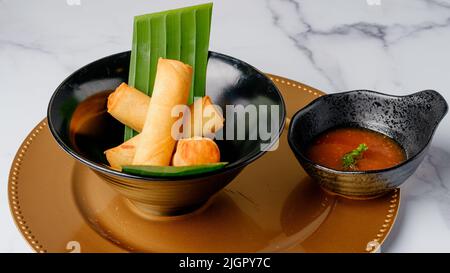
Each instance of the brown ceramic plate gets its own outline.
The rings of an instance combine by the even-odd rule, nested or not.
[[[196,213],[179,217],[150,219],[136,211],[122,198],[85,166],[78,163],[58,147],[52,138],[44,119],[30,134],[19,149],[12,165],[9,180],[9,201],[13,217],[20,231],[35,251],[42,252],[125,252],[131,251],[146,252],[371,252],[377,250],[388,234],[395,220],[400,200],[400,193],[397,189],[377,199],[365,201],[353,201],[325,193],[306,175],[289,148],[285,131],[281,138],[278,150],[270,152],[249,166],[205,207]],[[269,75],[282,92],[287,105],[288,117],[323,93],[311,87],[277,76]]]

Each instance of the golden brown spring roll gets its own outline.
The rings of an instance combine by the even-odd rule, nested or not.
[[[140,138],[140,134],[125,142],[120,145],[110,149],[106,150],[105,153],[107,160],[112,168],[120,171],[122,168],[122,166],[131,165],[136,151],[136,146]]]
[[[148,96],[136,89],[127,85],[126,83],[122,83],[116,90],[109,95],[107,103],[107,111],[114,117],[122,123],[130,127],[136,131],[141,132],[144,125],[145,120],[150,100]]]
[[[119,170],[121,170],[121,166],[127,165],[131,165],[133,161],[134,155],[136,151],[136,146],[139,140],[140,134],[136,136],[116,147],[109,149],[105,151],[106,157],[112,168]],[[203,120],[203,131],[206,133],[202,136],[213,138],[207,135],[208,130],[212,131],[213,133],[222,128],[224,120],[221,113],[215,107],[208,96],[202,98],[203,112],[204,113]],[[195,115],[192,119],[191,136],[200,136],[194,133],[194,120],[197,120],[197,115],[194,114],[195,111],[194,106],[196,105],[195,103],[190,105],[190,112]],[[207,110],[209,106],[214,108],[211,108],[212,115],[211,117]],[[150,102],[150,98],[147,96],[145,96],[148,103]],[[112,112],[117,113],[125,113],[113,110]],[[141,92],[136,90],[131,92]],[[118,100],[116,104],[121,104]],[[129,96],[132,97],[137,98],[137,96]],[[137,132],[142,131],[138,129]]]
[[[141,138],[136,147],[136,152],[133,161],[133,165],[142,165],[169,166],[176,141],[172,136],[172,126],[179,117],[172,117],[172,111],[175,106],[187,104],[192,78],[192,67],[179,61],[160,58],[158,61],[152,97],[148,108],[145,122],[141,134]]]
[[[125,83],[123,83],[113,92],[108,96],[107,111],[115,118],[125,125],[131,127],[137,132],[141,132],[146,118],[146,113],[150,104],[151,98],[138,90],[129,86]],[[223,126],[224,119],[222,114],[212,102],[210,97],[206,96],[201,99],[201,105],[194,103],[190,105],[191,120],[190,121],[190,136],[206,136],[211,137],[212,134],[220,130]],[[203,118],[199,123],[200,115],[194,115],[195,111],[194,106],[202,106]]]
[[[182,139],[178,141],[175,154],[174,154],[172,162],[173,166],[186,166],[197,165],[220,162],[220,151],[216,143],[210,138],[194,137],[195,138]]]
[[[186,128],[191,132],[187,135],[190,137],[198,136],[199,137],[205,137],[214,138],[214,134],[222,128],[224,123],[224,119],[222,114],[217,107],[212,102],[209,96],[205,96],[200,99],[198,99],[189,107],[190,115],[186,115],[185,118],[190,118],[190,120],[185,122],[185,124],[190,124],[190,128]]]

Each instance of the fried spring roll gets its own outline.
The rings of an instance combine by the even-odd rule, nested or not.
[[[112,168],[121,171],[122,167],[126,165],[131,165],[136,151],[136,146],[140,139],[140,134],[117,146],[105,151],[106,158]]]
[[[139,141],[140,134],[136,136],[118,146],[105,151],[106,157],[110,165],[114,169],[121,170],[121,166],[128,165],[132,165],[133,160],[136,150],[136,146]],[[214,138],[207,133],[212,131],[212,134],[223,127],[224,120],[222,115],[212,103],[209,97],[202,97],[201,104],[203,107],[203,132],[201,131],[205,137]],[[190,136],[201,136],[201,134],[195,133],[194,122],[199,115],[196,115],[194,107],[199,105],[194,103],[190,107],[190,112],[193,116],[190,130],[191,132]],[[207,110],[209,106],[211,109],[212,115],[210,115]],[[145,99],[150,102],[149,97],[145,95]],[[109,113],[120,113],[114,110]],[[141,92],[136,90],[130,92]],[[119,95],[114,98],[120,98],[120,95]],[[117,106],[122,103],[117,102]],[[132,97],[137,98],[137,96],[129,96]]]
[[[141,138],[136,147],[136,152],[133,161],[133,165],[142,165],[169,166],[176,141],[171,134],[172,130],[172,126],[179,117],[172,117],[172,109],[177,106],[187,104],[192,78],[192,67],[181,62],[177,61],[160,58],[157,65],[157,69],[153,91],[153,96],[151,100],[147,111],[146,118],[141,134]]]
[[[151,98],[138,90],[129,86],[125,83],[123,83],[113,92],[108,96],[107,111],[115,118],[125,125],[131,127],[137,132],[141,132],[145,122],[147,112],[151,99]],[[190,105],[190,128],[186,128],[191,131],[189,136],[202,136],[213,137],[214,133],[220,130],[223,126],[224,119],[222,114],[216,106],[214,106],[211,100],[208,96],[201,98],[201,104],[196,104],[198,100],[194,103]],[[202,118],[200,122],[200,114],[194,114],[197,110],[193,107],[201,107],[202,114]]]
[[[125,125],[130,127],[136,131],[141,132],[144,125],[145,120],[150,100],[148,96],[136,89],[127,85],[126,83],[121,83],[117,89],[109,95],[107,103],[107,111],[115,118]]]
[[[222,128],[224,123],[224,119],[222,113],[218,107],[213,104],[209,96],[205,96],[200,99],[197,99],[194,103],[190,105],[189,110],[189,114],[184,117],[191,119],[185,122],[185,124],[189,124],[191,128],[186,128],[189,132],[188,136],[191,137],[197,136],[198,137],[203,137],[214,138],[214,134]]]
[[[209,138],[195,137],[194,138],[184,139],[179,140],[177,144],[176,151],[173,157],[173,161],[172,162],[173,166],[186,166],[197,165],[220,162],[220,151],[216,143]]]

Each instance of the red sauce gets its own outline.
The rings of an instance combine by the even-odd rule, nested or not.
[[[406,159],[405,153],[401,146],[396,141],[385,135],[371,130],[360,128],[336,128],[328,131],[320,135],[313,141],[312,145],[308,148],[307,155],[310,160],[320,165],[338,170],[344,170],[342,162],[342,157],[347,153],[357,148],[359,144],[365,143],[368,148],[357,161],[356,166],[356,170],[364,171],[367,170],[377,170],[392,167],[400,163]]]

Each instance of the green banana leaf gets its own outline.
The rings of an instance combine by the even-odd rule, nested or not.
[[[188,104],[193,102],[194,97],[205,97],[206,73],[212,11],[212,3],[199,5],[138,16],[134,17],[133,39],[128,84],[133,87],[151,96],[156,73],[157,60],[161,57],[171,59],[179,60],[192,66],[193,68],[193,79]],[[124,137],[125,141],[138,134],[133,129],[126,127]]]
[[[142,176],[167,177],[178,177],[188,175],[204,173],[209,172],[223,168],[228,162],[220,162],[218,163],[214,163],[201,165],[185,166],[155,166],[137,165],[123,166],[122,171],[126,173]]]

